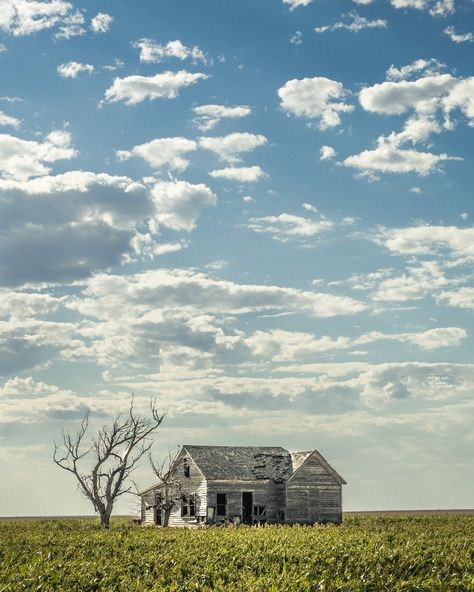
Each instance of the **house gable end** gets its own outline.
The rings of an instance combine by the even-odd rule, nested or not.
[[[332,476],[339,485],[344,485],[347,483],[317,450],[313,450],[306,458],[298,467],[288,479],[286,483],[289,483],[302,471],[307,467],[310,463],[315,461],[323,467],[328,474]]]

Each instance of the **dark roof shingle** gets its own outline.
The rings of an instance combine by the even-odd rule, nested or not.
[[[291,453],[282,447],[205,446],[185,445],[183,447],[198,466],[206,479],[211,480],[249,480],[269,479],[279,483],[284,481],[293,473]]]

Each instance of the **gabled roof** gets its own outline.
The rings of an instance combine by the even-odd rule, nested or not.
[[[328,462],[316,449],[311,451],[304,452],[298,453],[291,453],[296,454],[306,455],[300,463],[298,467],[294,469],[293,473],[290,475],[289,480],[307,463],[311,457],[316,458],[319,463],[331,474],[340,485],[348,484],[342,477]]]
[[[183,445],[184,449],[199,467],[205,479],[210,480],[245,480],[268,479],[278,482],[284,482],[293,472],[292,460],[290,452],[281,447],[207,446]]]

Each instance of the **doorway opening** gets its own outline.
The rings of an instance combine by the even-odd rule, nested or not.
[[[253,524],[253,513],[252,515],[253,507],[253,492],[242,492],[242,524]]]

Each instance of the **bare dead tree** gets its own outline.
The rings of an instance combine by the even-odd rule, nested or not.
[[[153,459],[150,453],[149,458],[152,469],[159,482],[159,488],[157,494],[157,509],[162,511],[162,526],[167,528],[172,510],[176,507],[181,505],[182,499],[190,494],[180,478],[178,459],[180,453],[179,449],[175,452],[169,451],[167,455],[160,463]]]
[[[77,433],[72,435],[63,431],[63,444],[59,447],[54,443],[53,460],[58,466],[74,475],[78,482],[78,487],[81,492],[93,505],[95,511],[99,514],[102,527],[108,528],[112,511],[115,503],[120,496],[133,492],[133,485],[128,485],[129,477],[143,456],[149,452],[153,442],[150,438],[163,421],[164,414],[159,415],[154,399],[150,404],[151,417],[144,417],[137,414],[134,408],[133,396],[127,413],[118,415],[110,426],[103,426],[92,439],[88,448],[84,442],[89,425],[89,413],[86,414]]]

